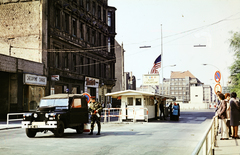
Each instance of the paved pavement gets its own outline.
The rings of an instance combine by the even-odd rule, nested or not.
[[[218,135],[217,138],[216,147],[214,149],[214,154],[217,155],[240,155],[240,139],[234,139],[230,138],[229,140],[220,140],[220,135]],[[11,122],[11,123],[7,125],[7,123],[3,121],[0,121],[0,133],[2,129],[3,130],[8,130],[12,129],[21,128],[21,123],[20,121],[16,122]],[[238,135],[240,136],[240,127],[239,125]]]
[[[230,138],[229,140],[220,140],[221,136],[220,133],[217,137],[217,141],[216,145],[217,145],[214,149],[214,154],[217,155],[240,155],[240,139],[234,139]],[[239,129],[238,132],[239,137],[240,135],[240,131]],[[240,125],[239,128],[240,129]]]

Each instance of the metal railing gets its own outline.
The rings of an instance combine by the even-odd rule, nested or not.
[[[9,122],[12,121],[22,121],[23,119],[23,114],[26,114],[24,113],[8,113],[7,116],[7,127],[9,127]],[[11,119],[10,116],[17,116],[17,118]],[[19,115],[21,115],[21,118],[19,118]]]
[[[214,116],[212,120],[209,128],[204,135],[204,136],[192,153],[192,155],[213,155],[214,153],[214,146],[216,146],[216,140],[218,124],[218,117],[216,116]]]

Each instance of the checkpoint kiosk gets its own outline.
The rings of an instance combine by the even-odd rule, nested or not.
[[[166,99],[173,99],[174,101],[175,97],[173,96],[165,95],[161,95],[154,93],[140,91],[130,90],[124,90],[126,91],[121,91],[110,93],[108,93],[104,96],[111,96],[112,98],[116,98],[121,99],[121,106],[119,114],[123,121],[124,120],[143,120],[148,121],[148,119],[156,118],[155,117],[155,115],[157,111],[157,116],[159,116],[159,105],[162,101],[164,105],[165,108],[166,103]]]

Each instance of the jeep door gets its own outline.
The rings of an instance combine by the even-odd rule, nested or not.
[[[76,126],[80,124],[81,123],[88,123],[88,108],[87,103],[85,98],[74,98],[71,105],[70,114],[70,126]]]

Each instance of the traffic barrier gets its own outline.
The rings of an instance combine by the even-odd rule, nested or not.
[[[12,121],[22,121],[23,119],[23,114],[26,114],[24,113],[8,113],[7,116],[7,128],[9,126],[9,122]],[[10,116],[17,116],[17,119],[11,119]],[[21,118],[18,118],[19,115],[21,115]]]
[[[102,111],[101,117],[104,118],[104,123],[106,123],[108,118],[108,122],[109,122],[112,120],[109,118],[114,117],[118,117],[118,122],[122,122],[122,117],[131,117],[133,118],[133,122],[136,122],[136,118],[139,117],[143,117],[146,122],[148,122],[148,109],[146,108],[134,108],[130,107],[132,108],[103,108],[103,113]],[[128,109],[133,110],[133,113],[129,115],[123,115],[122,110],[130,110]],[[146,110],[146,114],[141,115],[137,115],[137,110],[140,109]],[[119,114],[117,114],[113,113],[115,112]],[[145,111],[144,112],[145,114]]]

